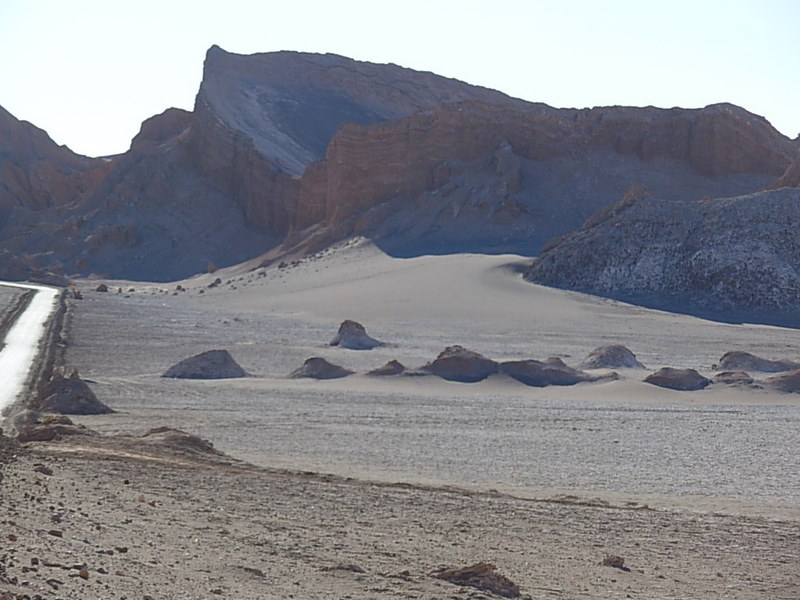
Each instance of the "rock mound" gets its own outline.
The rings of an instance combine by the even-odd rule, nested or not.
[[[509,376],[526,385],[534,387],[545,387],[551,385],[559,385],[564,386],[573,385],[581,382],[598,380],[598,378],[568,366],[560,358],[551,357],[543,361],[532,360],[510,361],[502,363],[499,368],[500,372]]]
[[[141,436],[143,442],[165,448],[178,453],[185,454],[207,454],[220,455],[221,453],[214,448],[211,442],[181,430],[167,427],[158,427],[150,430]]]
[[[374,376],[388,376],[401,374],[405,372],[405,366],[396,360],[391,360],[384,365],[367,373],[367,375]]]
[[[516,584],[506,577],[496,572],[497,568],[492,564],[482,562],[463,568],[441,569],[434,572],[433,576],[457,585],[471,587],[507,598],[520,598],[520,589]]]
[[[78,435],[96,435],[96,433],[88,429],[84,426],[74,424],[68,417],[61,415],[50,415],[42,417],[38,422],[19,425],[17,428],[17,441],[22,443],[33,442],[41,442],[58,440],[68,437]]]
[[[55,373],[50,382],[45,386],[40,395],[41,399],[38,403],[37,407],[40,412],[49,413],[80,415],[108,414],[114,411],[98,399],[86,382],[81,379],[77,371],[73,372],[67,379],[62,374]]]
[[[754,385],[754,380],[747,372],[740,370],[735,370],[733,371],[724,371],[716,374],[713,378],[713,382],[722,384],[746,386]]]
[[[657,386],[680,391],[693,391],[703,389],[709,385],[712,381],[700,375],[695,369],[679,369],[668,367],[663,367],[656,372],[646,377],[643,381]]]
[[[787,393],[800,393],[800,370],[793,370],[767,378],[764,382],[766,386],[774,390]]]
[[[246,377],[247,373],[236,363],[227,350],[210,350],[183,360],[169,368],[162,376],[168,378],[195,379],[220,379]]]
[[[800,369],[800,363],[787,360],[768,360],[743,351],[733,351],[725,353],[721,358],[718,369],[726,371],[741,370],[745,371],[776,372],[780,372]]]
[[[644,368],[643,364],[637,360],[636,355],[623,345],[609,345],[596,348],[590,353],[580,366],[584,369],[613,368]]]
[[[331,340],[330,345],[355,350],[369,350],[384,344],[368,335],[364,326],[357,322],[352,320],[345,320],[341,324],[335,337]]]
[[[800,250],[795,229],[785,224],[800,221],[800,189],[783,188],[739,197],[685,201],[666,201],[662,198],[644,197],[621,203],[604,215],[552,243],[529,268],[524,278],[536,283],[622,299],[649,306],[699,314],[729,320],[797,324],[800,307]]]
[[[309,378],[325,380],[341,378],[350,375],[353,371],[332,363],[321,357],[313,357],[306,360],[302,366],[291,373],[289,378]]]
[[[439,354],[435,360],[419,369],[447,380],[466,383],[472,383],[481,381],[498,372],[498,365],[495,361],[488,359],[476,352],[466,349],[458,344],[446,348]]]

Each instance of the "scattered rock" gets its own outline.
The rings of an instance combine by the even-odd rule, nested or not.
[[[800,393],[800,369],[798,369],[775,375],[764,380],[764,384],[768,387],[774,390],[787,393]]]
[[[599,563],[603,566],[607,566],[619,569],[630,573],[630,568],[624,566],[624,558],[614,555],[608,555]]]
[[[168,378],[195,379],[220,379],[246,377],[247,373],[236,363],[227,350],[210,350],[183,360],[169,368],[162,376]]]
[[[734,371],[724,371],[717,374],[713,377],[713,382],[716,383],[731,385],[741,385],[745,386],[754,384],[754,380],[747,372],[740,370],[736,370]]]
[[[355,350],[369,350],[384,344],[368,335],[364,326],[355,321],[350,320],[346,320],[341,323],[338,331],[335,337],[331,340],[330,345]]]
[[[706,378],[701,375],[694,369],[678,369],[669,367],[665,367],[660,369],[656,372],[646,377],[643,381],[657,386],[680,391],[693,391],[703,389],[711,383],[711,380]]]
[[[551,357],[543,361],[532,360],[510,361],[500,364],[499,371],[527,385],[535,387],[545,387],[551,385],[572,385],[586,381],[594,381],[601,379],[568,366],[560,358]]]
[[[636,356],[629,349],[623,345],[608,345],[597,348],[590,353],[580,366],[584,369],[613,368],[645,368],[643,364],[637,360]]]
[[[800,369],[800,363],[787,360],[770,360],[759,357],[747,352],[739,351],[732,351],[726,353],[721,357],[718,370],[731,371],[739,370],[746,371],[775,372],[782,372]]]
[[[391,360],[382,366],[367,373],[367,375],[374,376],[389,376],[402,374],[405,370],[405,366],[396,360]]]
[[[306,360],[302,366],[291,373],[290,378],[334,379],[344,377],[354,372],[338,365],[333,364],[321,357],[313,357]]]
[[[471,566],[458,569],[441,569],[434,572],[433,576],[457,585],[476,588],[480,590],[490,592],[505,598],[515,598],[520,597],[519,587],[513,582],[504,576],[496,572],[496,565],[481,562]]]
[[[98,399],[86,382],[81,379],[77,371],[73,371],[69,378],[65,378],[62,374],[56,373],[40,394],[41,399],[37,407],[39,411],[62,414],[81,415],[110,414],[112,410]]]
[[[422,367],[421,369],[450,381],[469,383],[481,381],[498,372],[498,364],[494,361],[486,358],[480,354],[457,345],[446,347],[434,361]]]

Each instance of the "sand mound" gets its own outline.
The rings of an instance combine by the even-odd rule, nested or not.
[[[492,564],[481,562],[468,567],[456,569],[441,569],[434,572],[433,576],[457,585],[470,587],[489,592],[505,598],[516,598],[520,596],[520,589],[516,584],[506,577],[496,572],[496,566]]]
[[[162,376],[169,378],[196,379],[220,379],[246,377],[247,373],[236,363],[227,350],[210,350],[183,360],[169,368]]]
[[[660,369],[656,372],[646,377],[643,381],[657,386],[680,391],[693,391],[703,389],[709,385],[712,381],[700,375],[695,369],[677,369],[669,367],[665,367]]]
[[[611,368],[645,368],[643,364],[637,360],[635,355],[628,348],[623,345],[608,345],[597,348],[590,353],[580,366],[584,369]]]
[[[391,360],[382,366],[367,373],[367,375],[374,376],[385,376],[398,375],[405,372],[405,366],[396,360]]]
[[[422,367],[421,370],[425,371],[451,381],[470,383],[481,381],[498,372],[498,364],[476,352],[464,348],[458,345],[454,345],[446,348],[440,353],[434,361]]]
[[[350,320],[346,320],[342,322],[336,335],[330,343],[331,346],[338,346],[349,349],[358,350],[369,350],[384,344],[368,335],[364,326],[355,321]]]
[[[800,393],[800,369],[783,373],[768,378],[763,382],[766,386],[774,390],[787,393]]]
[[[57,373],[45,387],[40,395],[41,399],[37,407],[40,412],[45,412],[61,414],[86,415],[107,414],[114,411],[100,401],[85,381],[80,378],[77,371],[73,371],[69,379]]]
[[[793,362],[788,360],[768,360],[743,351],[733,351],[725,353],[721,358],[719,365],[719,370],[730,371],[739,370],[750,371],[773,372],[780,372],[800,369],[800,363]]]
[[[499,368],[500,372],[509,376],[520,382],[533,387],[545,387],[551,385],[573,385],[585,381],[589,381],[598,379],[583,372],[568,366],[560,359],[556,357],[551,357],[543,361],[532,360],[510,361],[502,363]]]
[[[344,377],[354,372],[332,363],[323,358],[317,357],[313,357],[306,360],[302,367],[298,368],[290,374],[290,378],[336,379]]]

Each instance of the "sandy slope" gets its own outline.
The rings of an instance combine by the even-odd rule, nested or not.
[[[726,350],[743,349],[768,357],[800,357],[800,335],[797,331],[761,326],[720,324],[526,284],[515,271],[520,257],[468,255],[391,259],[368,245],[352,244],[283,268],[219,272],[180,283],[189,291],[138,283],[112,283],[123,293],[96,294],[86,282],[86,299],[75,303],[69,362],[93,381],[98,395],[120,413],[84,420],[89,426],[105,432],[140,431],[166,422],[202,435],[230,454],[261,465],[320,471],[390,481],[409,481],[502,489],[533,497],[573,494],[666,506],[742,512],[796,514],[800,501],[797,454],[800,413],[794,396],[716,386],[700,392],[673,392],[641,383],[648,371],[625,371],[621,381],[564,388],[532,389],[500,376],[472,386],[428,378],[375,379],[359,375],[336,381],[288,380],[284,377],[310,356],[322,356],[361,373],[396,358],[411,368],[425,364],[448,344],[459,343],[495,359],[562,357],[575,365],[599,344],[624,343],[652,370],[663,365],[698,368],[705,374]],[[223,381],[173,381],[158,377],[167,367],[190,355],[216,347],[226,347],[253,378]],[[364,323],[370,334],[391,344],[365,353],[327,346],[340,322],[349,317]],[[222,284],[208,288],[217,277]]]

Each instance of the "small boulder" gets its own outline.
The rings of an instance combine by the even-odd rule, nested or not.
[[[405,370],[405,366],[396,360],[391,360],[384,365],[367,373],[367,375],[374,376],[389,376],[402,374]]]
[[[725,353],[721,358],[718,369],[724,371],[736,371],[734,370],[769,372],[771,373],[788,371],[800,369],[800,363],[787,360],[770,360],[759,357],[747,352],[739,351],[733,351]]]
[[[647,376],[644,381],[653,385],[670,389],[682,391],[694,391],[703,389],[711,383],[711,380],[706,378],[701,375],[694,369],[678,369],[669,367],[665,367],[652,374]]]
[[[355,350],[369,350],[383,345],[383,343],[369,336],[366,331],[363,325],[355,321],[350,320],[346,320],[341,323],[338,331],[335,337],[331,340],[330,345]]]
[[[97,287],[95,291],[105,293],[109,291],[109,289],[107,285],[103,283],[102,283],[97,286]]]
[[[724,371],[716,374],[713,378],[713,382],[722,384],[731,385],[749,386],[754,384],[754,380],[747,372],[739,370],[733,371]]]
[[[446,347],[434,361],[424,366],[420,369],[450,381],[469,383],[479,382],[498,372],[498,364],[494,361],[486,358],[480,354],[457,345]]]
[[[306,360],[302,366],[291,373],[289,378],[311,378],[324,380],[341,378],[353,373],[353,371],[332,363],[321,357],[313,357]]]
[[[800,393],[800,370],[793,370],[767,378],[764,382],[765,386],[776,391],[787,393]]]
[[[519,587],[513,581],[498,573],[495,565],[488,563],[483,562],[462,568],[440,569],[432,573],[434,577],[456,585],[474,588],[506,598],[518,598],[521,594]]]
[[[81,379],[77,371],[73,371],[69,378],[65,378],[63,375],[56,373],[44,388],[40,395],[41,399],[36,406],[37,410],[44,413],[50,413],[80,415],[92,415],[113,413],[111,409],[99,400],[86,382]]]
[[[543,361],[532,360],[510,361],[502,363],[499,368],[500,372],[509,376],[520,382],[533,387],[545,387],[551,385],[559,385],[563,386],[572,385],[586,381],[593,381],[599,378],[568,366],[560,358],[551,357]]]
[[[247,373],[236,363],[227,350],[210,350],[183,360],[169,368],[162,376],[168,378],[195,379],[221,379],[246,377]]]
[[[596,348],[590,353],[580,366],[585,369],[614,368],[645,368],[643,364],[637,360],[636,356],[629,349],[623,345],[609,345]]]

